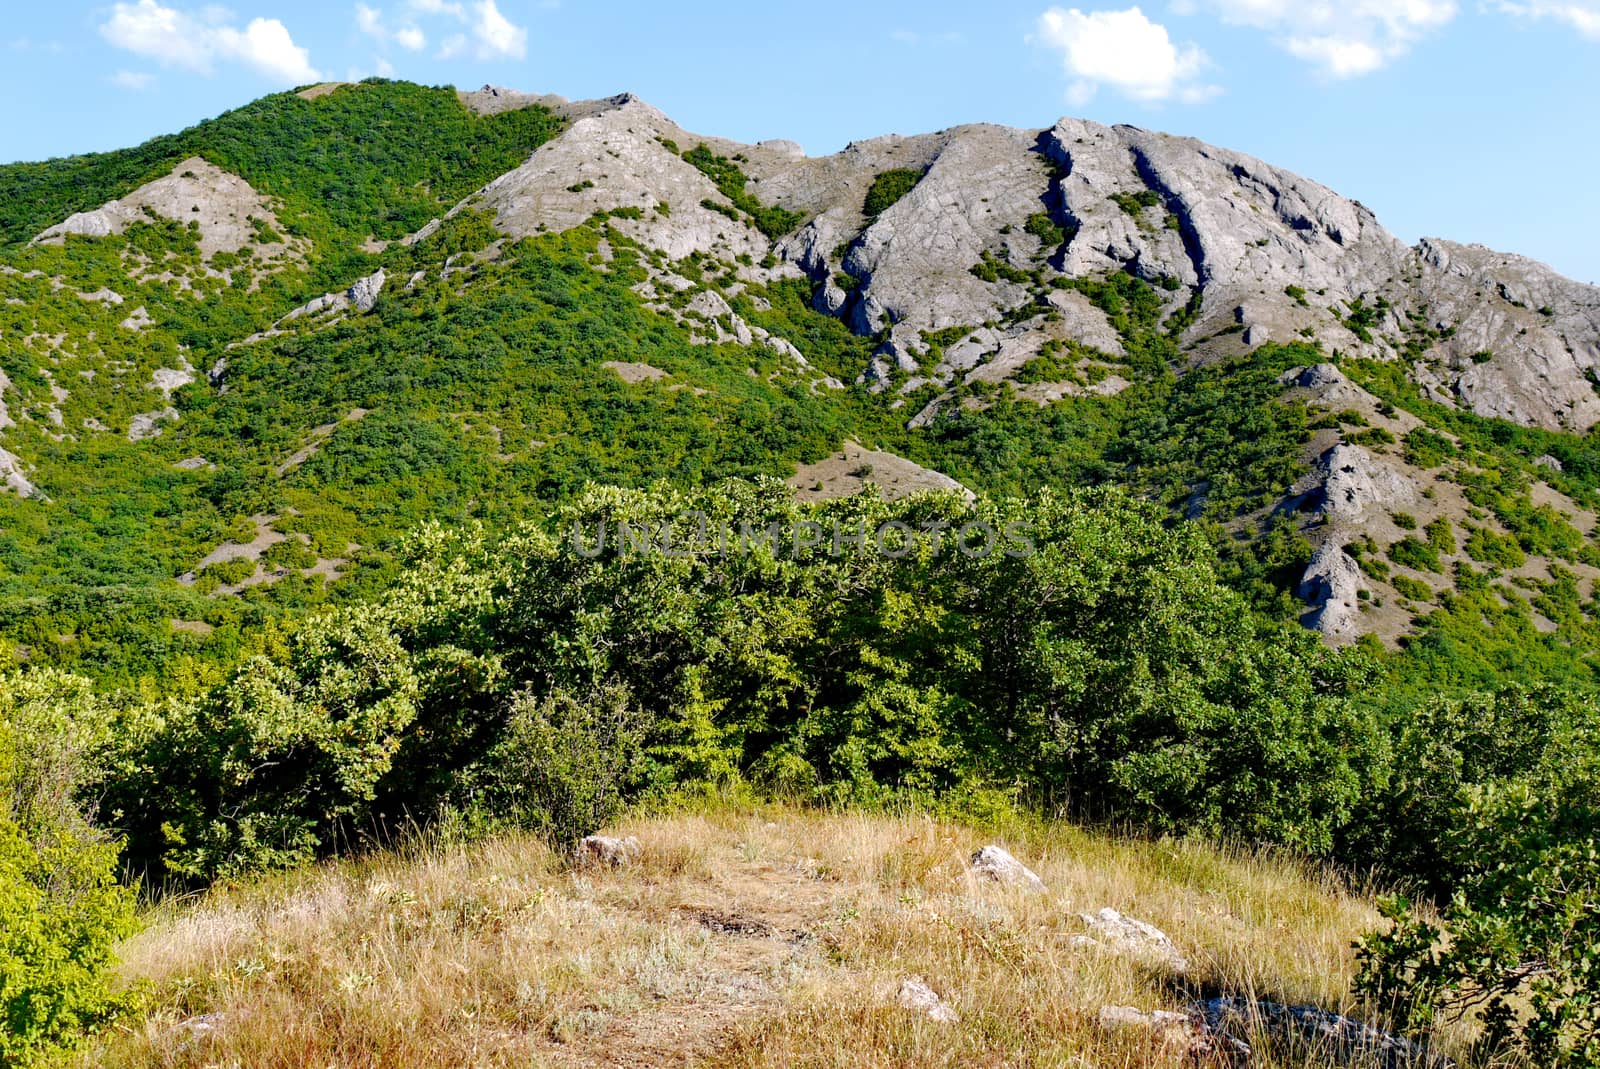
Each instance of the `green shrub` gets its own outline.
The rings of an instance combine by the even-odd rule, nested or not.
[[[1521,568],[1527,561],[1526,555],[1515,538],[1509,535],[1500,535],[1486,528],[1469,526],[1469,534],[1465,546],[1467,554],[1475,561],[1509,570]]]
[[[134,929],[133,895],[116,882],[118,848],[86,822],[76,798],[94,776],[92,751],[102,742],[109,713],[92,695],[87,681],[48,669],[0,676],[0,1065],[30,1065],[54,1049],[69,1044],[117,1008],[107,983],[114,944]]]
[[[1457,552],[1458,544],[1451,521],[1445,517],[1439,517],[1429,523],[1425,529],[1428,544],[1441,555],[1449,555]]]
[[[1431,707],[1401,742],[1394,767],[1403,775],[1390,796],[1401,844],[1421,851],[1410,863],[1436,876],[1448,873],[1448,903],[1437,923],[1401,897],[1385,905],[1390,926],[1363,941],[1360,989],[1405,1026],[1418,1029],[1472,1012],[1485,1024],[1478,1052],[1485,1064],[1525,1059],[1527,1064],[1572,1069],[1600,1064],[1600,755],[1600,719],[1592,699],[1547,692],[1512,691],[1494,699]]]
[[[1424,542],[1412,537],[1407,537],[1391,546],[1388,551],[1388,556],[1394,563],[1420,571],[1443,572],[1443,566],[1436,549],[1432,544]]]
[[[632,709],[626,692],[612,687],[579,700],[561,691],[540,697],[525,693],[513,699],[503,737],[488,757],[484,800],[493,814],[537,832],[555,846],[568,846],[599,829],[620,814],[623,803],[638,785],[645,761],[643,746],[651,734],[651,722]]]
[[[1392,580],[1392,584],[1401,595],[1412,600],[1425,602],[1431,600],[1434,594],[1433,589],[1427,584],[1405,575],[1395,575]]]
[[[1438,467],[1446,461],[1456,455],[1456,448],[1448,438],[1425,428],[1417,428],[1406,435],[1404,442],[1405,458],[1408,463],[1418,467],[1430,469]]]
[[[1417,529],[1417,520],[1413,515],[1403,512],[1396,512],[1391,514],[1391,519],[1394,524],[1401,529],[1409,531]]]
[[[1109,195],[1108,199],[1117,204],[1122,211],[1131,217],[1138,218],[1145,209],[1153,208],[1161,203],[1161,196],[1154,190],[1146,189],[1135,193],[1121,192]]]
[[[923,176],[921,171],[909,169],[892,169],[880,173],[875,176],[866,194],[862,211],[870,218],[875,218],[899,201],[915,187]]]
[[[1065,243],[1067,239],[1066,229],[1054,222],[1047,213],[1037,212],[1029,216],[1025,226],[1026,232],[1038,238],[1045,249],[1054,249]]]

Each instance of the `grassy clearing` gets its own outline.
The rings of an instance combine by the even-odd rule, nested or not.
[[[146,1008],[80,1055],[76,1065],[109,1067],[758,1066],[1164,1065],[1177,1056],[1100,1033],[1093,1023],[1101,1005],[1179,1008],[1182,998],[1171,979],[1124,957],[1073,945],[1086,929],[1076,914],[1110,906],[1165,929],[1191,962],[1189,984],[1344,1009],[1354,965],[1350,942],[1378,920],[1370,904],[1294,863],[1182,841],[1118,842],[1063,826],[1021,828],[999,840],[1042,875],[1051,893],[1040,897],[973,882],[965,859],[994,835],[915,816],[832,815],[783,809],[720,809],[706,814],[639,817],[619,828],[645,844],[641,861],[620,871],[573,872],[536,841],[512,837],[461,847],[439,845],[308,869],[159,908],[124,950],[124,983],[147,991]],[[894,993],[908,976],[921,976],[962,1015],[956,1024],[938,1025],[895,1006]]]

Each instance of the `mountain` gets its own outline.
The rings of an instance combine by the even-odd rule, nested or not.
[[[0,515],[0,628],[16,659],[68,664],[125,686],[174,672],[197,685],[270,637],[269,620],[377,591],[395,573],[393,542],[427,519],[500,524],[572,496],[588,482],[695,485],[731,475],[787,477],[806,496],[944,485],[997,495],[1079,483],[1122,484],[1210,532],[1229,579],[1268,613],[1298,616],[1333,642],[1402,647],[1418,680],[1474,685],[1515,673],[1592,681],[1600,467],[1591,432],[1600,421],[1600,292],[1523,258],[1432,238],[1408,248],[1359,203],[1253,158],[1181,137],[1066,118],[1043,131],[974,124],[914,137],[882,136],[815,159],[789,141],[744,144],[688,132],[632,94],[581,103],[487,87],[470,94],[374,80],[284,93],[131,150],[0,169]]]

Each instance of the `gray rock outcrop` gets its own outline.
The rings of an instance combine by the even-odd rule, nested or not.
[[[897,992],[896,1001],[900,1007],[921,1015],[937,1023],[952,1023],[959,1020],[959,1014],[919,977],[912,977],[903,981]]]
[[[1054,316],[1026,314],[1037,295],[1015,273],[1077,278],[1127,272],[1159,286],[1169,314],[1199,299],[1182,339],[1200,357],[1228,355],[1269,340],[1317,339],[1328,352],[1395,360],[1422,351],[1410,373],[1436,400],[1532,426],[1585,431],[1600,421],[1600,398],[1589,378],[1600,369],[1600,289],[1570,281],[1527,259],[1432,239],[1410,248],[1386,231],[1366,208],[1314,182],[1240,153],[1156,132],[1066,118],[1044,132],[975,124],[915,137],[890,136],[854,143],[830,157],[807,157],[790,142],[746,145],[688,133],[632,94],[580,103],[486,87],[463,98],[478,111],[540,103],[572,121],[569,128],[467,202],[494,211],[499,228],[514,237],[575,227],[598,212],[637,208],[640,219],[613,218],[612,225],[673,259],[701,251],[733,265],[746,277],[768,274],[748,266],[771,252],[784,270],[805,272],[816,284],[816,306],[865,334],[887,333],[865,376],[885,381],[895,369],[939,382],[974,373],[969,352],[928,367],[925,332],[1013,320],[1007,334],[1025,353],[1025,335],[1048,332],[1112,353],[1119,345],[1098,312],[1080,301],[1051,297]],[[667,145],[685,149],[701,143],[739,163],[754,198],[801,213],[800,228],[772,242],[746,223],[701,206],[726,201],[709,180]],[[909,193],[874,218],[864,215],[864,197],[877,175],[895,168],[921,175]],[[1060,228],[1061,244],[1046,245],[1038,217]],[[984,258],[1008,270],[973,273]]]
[[[1048,887],[1039,876],[1003,848],[995,845],[988,845],[977,850],[970,859],[969,866],[974,875],[990,882],[1016,887],[1035,893],[1047,893]]]

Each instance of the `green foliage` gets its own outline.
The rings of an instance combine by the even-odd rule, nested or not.
[[[296,862],[382,830],[383,814],[426,814],[487,802],[561,839],[591,829],[638,771],[655,794],[688,793],[745,782],[820,800],[882,800],[900,791],[930,798],[969,786],[1003,783],[1080,815],[1170,831],[1198,830],[1326,850],[1350,815],[1373,758],[1374,728],[1351,709],[1337,660],[1299,628],[1264,625],[1216,578],[1197,530],[1167,531],[1159,511],[1105,491],[970,505],[957,496],[925,496],[890,505],[871,496],[803,507],[775,480],[694,491],[594,489],[502,541],[426,527],[396,585],[377,603],[314,619],[287,645],[196,700],[166,703],[126,717],[111,748],[106,797],[136,865],[194,879]],[[954,534],[973,523],[997,544],[987,557],[959,553]],[[907,554],[876,552],[881,525],[916,534]],[[837,542],[833,524],[865,532],[865,545]]]
[[[1378,326],[1389,309],[1389,305],[1386,299],[1380,296],[1374,305],[1368,305],[1363,297],[1346,303],[1347,313],[1341,320],[1342,324],[1364,342],[1369,344],[1373,342],[1373,329]]]
[[[1029,216],[1025,226],[1026,232],[1038,238],[1045,249],[1054,249],[1064,244],[1068,238],[1066,230],[1046,213],[1036,212]]]
[[[1396,846],[1416,851],[1419,871],[1448,874],[1453,892],[1438,924],[1400,898],[1388,904],[1389,930],[1373,933],[1363,944],[1361,989],[1404,1023],[1417,1028],[1477,1012],[1486,1026],[1478,1046],[1484,1059],[1520,1056],[1533,1065],[1559,1067],[1593,1066],[1600,1057],[1600,758],[1600,716],[1591,699],[1551,692],[1509,691],[1492,700],[1432,705],[1402,737],[1395,766],[1402,773],[1389,794]]]
[[[1391,546],[1388,551],[1388,556],[1394,563],[1420,571],[1443,572],[1443,566],[1440,560],[1437,548],[1431,542],[1425,542],[1412,537],[1407,537]]]
[[[531,151],[561,129],[559,120],[545,108],[531,107],[482,118],[471,115],[451,91],[375,79],[308,101],[292,93],[275,94],[175,135],[159,137],[135,149],[0,167],[0,243],[22,242],[74,212],[91,209],[171,170],[183,158],[198,155],[251,183],[256,189],[285,203],[284,222],[323,243],[357,247],[369,233],[390,240],[415,230],[494,177],[517,166]]]
[[[78,807],[77,795],[91,777],[91,752],[102,738],[107,711],[93,696],[87,681],[49,670],[0,675],[0,1065],[30,1066],[54,1049],[71,1043],[117,1008],[107,983],[113,944],[133,930],[133,895],[117,883],[117,848],[87,823]]]
[[[1526,562],[1526,556],[1515,538],[1509,535],[1500,535],[1486,528],[1469,526],[1469,533],[1465,546],[1467,554],[1475,561],[1509,570],[1521,568]]]
[[[1391,579],[1392,584],[1401,595],[1412,600],[1425,602],[1431,600],[1434,595],[1433,589],[1427,584],[1405,575],[1396,575]]]
[[[901,199],[913,189],[923,176],[921,171],[909,169],[892,169],[877,174],[868,189],[863,206],[863,213],[870,218],[875,218]]]
[[[1445,517],[1439,517],[1428,524],[1425,528],[1428,545],[1441,555],[1450,555],[1457,552],[1458,546],[1451,521]]]
[[[737,210],[747,215],[754,226],[769,238],[775,239],[795,229],[804,218],[803,214],[774,206],[764,205],[746,190],[748,179],[735,162],[712,153],[703,143],[683,154],[682,158],[706,174]]]
[[[1420,427],[1406,434],[1404,441],[1404,453],[1407,464],[1427,469],[1436,468],[1455,455],[1456,450],[1453,443],[1447,438],[1424,427]]]
[[[537,698],[529,693],[513,698],[501,740],[488,755],[481,803],[491,812],[535,831],[557,846],[567,846],[596,831],[619,815],[624,800],[637,789],[644,759],[643,747],[650,734],[651,724],[631,710],[627,693],[609,688],[578,700],[561,691]]]
[[[1158,206],[1161,202],[1160,194],[1154,190],[1146,189],[1135,193],[1121,192],[1109,195],[1108,199],[1115,203],[1123,212],[1131,217],[1139,218],[1144,210]]]

